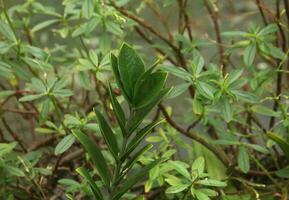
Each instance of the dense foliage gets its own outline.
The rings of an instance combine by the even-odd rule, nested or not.
[[[146,0],[142,1],[122,0],[66,0],[58,1],[22,0],[1,0],[0,23],[0,200],[18,200],[95,199],[99,200],[138,199],[184,199],[260,200],[289,199],[289,95],[288,91],[289,79],[289,4],[287,0],[266,1],[262,0],[229,1],[201,0]]]

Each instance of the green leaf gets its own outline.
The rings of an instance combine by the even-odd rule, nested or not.
[[[277,31],[278,31],[278,26],[275,24],[270,24],[268,25],[262,29],[261,30],[258,34],[260,36],[262,36],[274,33]]]
[[[98,66],[98,57],[96,53],[92,50],[90,50],[89,53],[89,57],[92,62],[95,66]]]
[[[266,134],[268,135],[267,136],[272,140],[278,144],[278,145],[282,150],[287,157],[288,159],[289,157],[289,143],[282,138],[276,134],[270,132]]]
[[[0,143],[0,157],[9,153],[17,146],[17,142],[13,142],[9,143]]]
[[[283,178],[287,178],[288,180],[289,176],[289,166],[286,167],[275,172],[275,174],[279,177]]]
[[[172,168],[182,175],[189,180],[191,179],[191,177],[187,169],[187,164],[184,163],[180,161],[170,161],[168,162],[172,167]]]
[[[278,117],[280,114],[279,113],[272,110],[268,108],[261,105],[255,105],[251,107],[251,110],[256,113],[267,116],[271,116]]]
[[[228,84],[228,86],[229,86],[237,80],[239,79],[243,72],[243,69],[235,69],[237,70],[232,70],[229,74],[226,80]]]
[[[185,71],[183,68],[177,66],[167,65],[161,65],[160,69],[169,73],[182,79],[187,81],[191,81],[192,77],[192,76],[189,72]]]
[[[138,182],[144,179],[145,177],[151,169],[161,161],[162,160],[156,160],[152,162],[144,167],[143,167],[128,178],[119,190],[117,190],[112,199],[112,200],[116,200],[120,199],[123,195],[124,194],[132,187]]]
[[[174,98],[179,96],[185,92],[190,87],[191,83],[182,83],[184,84],[180,84],[173,87],[171,91],[168,95],[167,97],[168,99],[170,98]]]
[[[149,134],[151,130],[152,129],[159,124],[163,122],[163,120],[159,120],[151,123],[143,128],[139,131],[137,133],[128,145],[127,149],[122,158],[124,158],[128,157],[129,154],[137,147],[147,134]]]
[[[268,53],[273,57],[281,60],[285,59],[287,57],[285,53],[280,49],[271,44],[266,44],[267,48],[268,51],[270,51],[265,53]]]
[[[246,146],[255,150],[261,153],[268,154],[269,154],[269,152],[266,148],[256,144],[244,143],[241,144],[244,146]]]
[[[88,74],[87,73],[83,71],[79,71],[78,74],[78,78],[81,85],[81,86],[87,90],[90,90],[92,86],[91,85],[90,79]]]
[[[138,160],[143,154],[153,147],[153,145],[152,144],[148,144],[146,145],[139,150],[130,158],[128,160],[123,169],[126,171],[128,171]]]
[[[120,78],[124,88],[123,89],[125,90],[129,97],[133,97],[133,89],[138,79],[145,71],[144,63],[143,62],[134,49],[125,43],[124,43],[121,48],[120,50],[118,63],[119,65],[119,70]]]
[[[241,146],[240,146],[239,150],[238,159],[238,165],[241,171],[245,173],[249,173],[248,172],[250,169],[250,163],[249,156],[245,147]]]
[[[179,193],[183,191],[189,187],[191,185],[189,184],[181,184],[174,186],[170,186],[166,191],[166,193],[170,194]]]
[[[251,66],[253,63],[255,58],[257,47],[256,49],[256,45],[255,43],[251,43],[250,45],[246,47],[244,52],[243,59],[245,65],[247,66]]]
[[[204,180],[200,180],[195,183],[206,186],[222,187],[226,187],[227,185],[226,183],[218,180],[208,179],[202,179]]]
[[[225,98],[223,98],[221,102],[221,108],[224,119],[227,123],[231,121],[233,117],[233,112],[231,102],[230,104],[229,99]]]
[[[93,63],[89,60],[87,59],[80,58],[78,59],[77,70],[80,71],[87,71],[93,69],[95,69],[95,67]]]
[[[109,91],[110,101],[111,101],[114,113],[115,114],[119,125],[122,131],[124,137],[125,136],[127,135],[125,127],[126,122],[126,118],[123,110],[121,106],[117,100],[112,90],[111,85],[109,85]]]
[[[22,97],[18,100],[21,102],[32,101],[40,98],[46,95],[44,94],[37,94],[35,95],[27,95],[23,97]]]
[[[84,0],[82,6],[82,13],[84,17],[88,19],[89,18],[92,16],[94,9],[95,4],[94,6],[94,0]]]
[[[203,113],[204,109],[204,107],[201,100],[198,99],[196,95],[193,100],[193,112],[197,115],[201,115]]]
[[[57,144],[57,145],[55,149],[55,155],[58,155],[63,153],[71,147],[75,141],[75,139],[74,135],[70,134],[66,136]]]
[[[34,33],[49,26],[58,22],[60,20],[56,19],[54,19],[50,20],[44,21],[34,26],[31,30],[32,33]]]
[[[101,152],[94,142],[88,137],[80,131],[76,130],[72,132],[75,136],[84,147],[87,152],[93,161],[94,164],[97,169],[100,176],[105,185],[108,186],[110,185],[110,180],[111,180],[108,166],[107,165],[102,153]]]
[[[92,178],[86,170],[85,168],[81,167],[75,170],[81,175],[81,176],[85,178],[85,179],[88,183],[91,188],[95,198],[98,200],[104,200],[104,197],[103,197],[101,192],[94,181],[93,180]]]
[[[209,199],[208,195],[197,189],[195,191],[194,189],[193,195],[196,196],[197,199],[200,200],[210,200],[210,197]]]
[[[124,98],[125,97],[128,102],[132,103],[131,98],[127,93],[125,89],[121,80],[118,64],[118,60],[116,56],[115,55],[111,53],[110,55],[110,59],[112,68],[116,82],[118,86],[121,90],[123,94]]]
[[[118,157],[119,150],[117,141],[115,135],[107,122],[103,116],[99,111],[95,110],[94,110],[96,114],[97,119],[99,124],[100,129],[104,139],[105,139],[106,143],[107,144],[110,151],[116,160]]]
[[[196,171],[198,175],[200,175],[204,173],[205,165],[205,161],[203,157],[198,157],[193,163],[191,168],[192,172]]]
[[[201,72],[205,63],[204,59],[198,52],[196,56],[195,55],[192,62],[192,66],[193,70],[195,76],[198,76]]]
[[[5,42],[0,41],[0,54],[4,54],[8,52],[13,45],[14,44],[9,44]]]
[[[21,177],[25,177],[25,173],[20,169],[12,166],[5,165],[4,168],[8,173],[14,176]]]
[[[214,99],[214,91],[213,87],[209,84],[205,82],[201,81],[197,81],[196,83],[196,87],[199,93],[203,96],[211,100]]]
[[[135,90],[134,92],[133,103],[135,104],[136,108],[140,108],[145,106],[149,104],[159,95],[163,88],[164,88],[167,77],[167,73],[160,72],[156,72],[151,74],[143,80],[139,80],[136,84]]]
[[[241,31],[230,31],[226,32],[222,32],[221,35],[227,37],[242,37],[248,34],[248,33]]]
[[[2,33],[7,39],[16,43],[17,43],[17,40],[15,35],[14,34],[14,33],[10,27],[11,26],[9,26],[5,23],[4,22],[2,19],[0,22],[0,33]]]
[[[144,118],[153,108],[153,107],[157,105],[161,100],[170,90],[171,89],[163,89],[160,94],[148,105],[142,108],[136,110],[133,114],[128,121],[127,128],[129,134],[130,134],[137,128]]]
[[[4,91],[0,91],[0,100],[11,95],[15,93],[15,91],[11,90],[6,90]]]

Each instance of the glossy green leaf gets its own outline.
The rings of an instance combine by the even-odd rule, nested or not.
[[[144,64],[142,60],[133,48],[125,43],[124,43],[121,48],[119,53],[119,57],[118,61],[120,78],[124,88],[123,88],[129,96],[130,97],[134,96],[133,95],[133,89],[138,79],[145,71],[145,69]]]
[[[118,65],[118,59],[115,55],[111,53],[110,56],[110,60],[115,79],[118,86],[121,90],[123,94],[123,95],[126,99],[128,102],[132,103],[131,98],[128,94],[124,87],[124,86],[121,79]]]
[[[144,80],[139,80],[136,84],[134,96],[133,100],[136,107],[137,108],[141,108],[149,104],[159,95],[163,88],[164,88],[167,77],[167,73],[160,72],[156,72],[154,73],[153,73]],[[140,81],[141,83],[138,82]]]

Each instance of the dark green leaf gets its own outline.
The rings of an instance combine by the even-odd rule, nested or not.
[[[107,144],[110,151],[116,160],[118,157],[119,150],[117,142],[115,135],[107,122],[103,116],[99,111],[95,110],[96,115],[99,125],[100,129],[104,139],[105,139],[106,143]]]
[[[108,186],[110,185],[110,174],[108,169],[109,169],[103,156],[103,155],[99,149],[93,141],[83,133],[80,131],[76,130],[72,132],[75,136],[84,147],[87,152],[93,161],[94,164],[97,169],[100,176],[105,185]]]
[[[127,135],[125,127],[126,121],[125,115],[123,110],[121,106],[117,100],[112,90],[111,85],[109,85],[109,92],[110,100],[112,104],[113,110],[115,114],[119,125],[122,131],[124,137],[125,136]]]
[[[159,120],[151,123],[143,128],[139,131],[137,133],[132,140],[128,145],[127,149],[125,153],[122,157],[123,158],[127,158],[130,153],[137,147],[147,134],[149,134],[152,129],[156,126],[162,122],[163,122],[163,120]]]
[[[120,50],[118,63],[119,65],[119,72],[121,80],[122,83],[124,88],[123,88],[129,96],[130,97],[134,96],[133,95],[133,89],[138,79],[145,71],[144,63],[143,62],[134,49],[125,43],[124,43],[121,48]]]
[[[128,190],[138,182],[142,180],[143,180],[150,170],[151,169],[157,164],[161,161],[159,160],[155,160],[157,161],[154,161],[144,167],[143,167],[138,171],[134,174],[130,176],[129,177],[118,191],[114,195],[112,199],[113,200],[117,200],[121,198]]]
[[[136,108],[141,108],[149,104],[159,95],[165,84],[167,76],[167,73],[160,72],[156,72],[151,74],[143,80],[139,80],[136,84],[135,90],[134,92],[133,103],[135,104]]]
[[[76,170],[81,176],[85,178],[91,188],[95,198],[98,200],[104,200],[104,199],[101,192],[94,181],[93,180],[93,179],[86,170],[85,168],[81,167]]]

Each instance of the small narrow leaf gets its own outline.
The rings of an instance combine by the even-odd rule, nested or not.
[[[63,153],[71,147],[75,141],[75,139],[74,135],[70,134],[66,136],[57,144],[57,145],[55,149],[55,155],[58,155]]]
[[[238,159],[238,165],[242,172],[247,173],[248,173],[249,169],[250,169],[250,165],[249,156],[245,147],[241,146],[240,146],[239,150]]]
[[[46,95],[44,94],[38,94],[36,95],[27,95],[19,99],[20,102],[32,101],[40,98]]]
[[[124,112],[121,106],[117,100],[112,90],[111,85],[109,85],[109,94],[111,103],[113,108],[114,114],[115,114],[119,125],[122,131],[124,137],[125,136],[127,135],[125,128],[126,120]]]
[[[252,65],[255,58],[256,52],[256,45],[257,44],[253,43],[248,46],[246,48],[244,52],[244,56],[243,57],[244,63],[246,66],[250,66]]]
[[[178,184],[180,185],[170,186],[166,191],[166,193],[170,194],[179,193],[183,191],[189,187],[191,185],[189,184]]]

